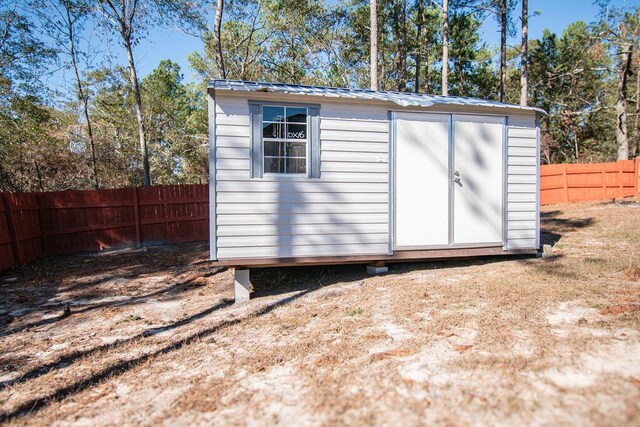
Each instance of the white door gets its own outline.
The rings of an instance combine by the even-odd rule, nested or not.
[[[402,249],[445,246],[449,246],[449,185],[450,181],[449,164],[449,115],[443,115],[416,113],[394,113],[395,117],[395,215],[395,248]]]
[[[453,116],[454,159],[453,164],[453,203],[454,245],[466,246],[501,245],[503,240],[502,232],[503,198],[503,145],[505,118],[486,116]]]

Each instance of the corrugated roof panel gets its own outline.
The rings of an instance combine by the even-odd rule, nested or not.
[[[277,83],[267,83],[236,80],[211,80],[208,87],[218,90],[225,90],[249,92],[265,92],[298,95],[307,95],[355,99],[374,100],[386,102],[391,102],[404,107],[416,106],[423,107],[430,107],[440,105],[452,105],[517,109],[529,111],[534,111],[546,114],[544,110],[534,107],[523,106],[473,98],[397,92],[390,92],[315,86],[311,86]]]

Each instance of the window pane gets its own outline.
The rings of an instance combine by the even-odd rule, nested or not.
[[[277,157],[282,157],[285,155],[284,148],[284,142],[278,141],[264,141],[264,155],[270,157],[274,156]]]
[[[307,135],[307,124],[287,124],[287,128],[286,139],[306,139]]]
[[[263,123],[263,138],[284,138],[284,134],[285,124],[283,123]]]
[[[287,122],[307,123],[307,109],[303,108],[287,107],[286,110]]]
[[[306,157],[306,142],[286,142],[286,153],[287,157]]]
[[[286,158],[287,166],[287,173],[306,173],[306,160],[304,159],[292,159],[288,158],[287,160]]]
[[[266,173],[285,173],[284,164],[284,158],[273,158],[265,157],[265,161],[264,168]]]
[[[280,121],[284,121],[284,107],[263,106],[263,121],[273,121],[275,122]]]

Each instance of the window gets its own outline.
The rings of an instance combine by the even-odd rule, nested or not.
[[[308,133],[308,109],[304,107],[262,106],[262,135],[264,159],[264,173],[299,174],[306,173]]]
[[[310,178],[319,178],[320,158],[319,135],[319,107],[314,105],[278,104],[250,102],[251,122],[251,177],[260,179],[264,175],[278,176],[282,175],[301,176],[306,175]]]

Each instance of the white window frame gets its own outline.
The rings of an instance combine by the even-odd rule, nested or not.
[[[250,134],[250,177],[255,178],[298,179],[306,177],[312,179],[320,178],[320,106],[316,104],[307,104],[283,101],[255,101],[249,100]],[[303,108],[307,108],[307,124],[306,147],[306,173],[285,173],[265,172],[264,167],[264,162],[265,158],[264,151],[263,124],[262,107],[266,106],[281,107]],[[273,138],[277,141],[287,141],[287,139]],[[304,141],[302,140],[288,140],[291,141]]]

